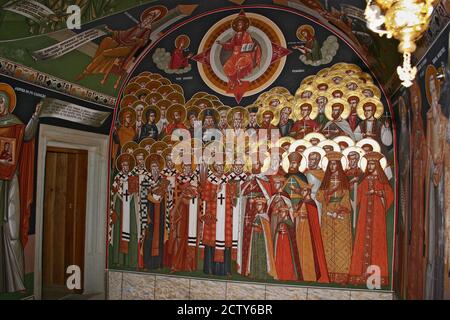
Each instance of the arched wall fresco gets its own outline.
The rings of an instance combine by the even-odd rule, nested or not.
[[[111,188],[108,218],[108,268],[113,270],[136,271],[232,280],[365,288],[371,283],[377,288],[392,289],[396,200],[395,130],[388,100],[362,59],[339,34],[331,31],[303,13],[291,8],[255,5],[218,9],[198,15],[173,27],[147,49],[122,87],[117,104],[116,115],[111,135]],[[236,135],[245,132],[261,133],[263,129],[274,130],[279,136],[257,146],[268,151],[258,156],[262,169],[248,161],[256,145],[249,143],[234,154],[245,156],[232,165],[206,164],[205,149],[227,152],[218,142],[228,128]],[[86,71],[106,68],[115,61],[107,56],[108,49],[118,49],[112,39],[104,38],[100,44],[99,59],[91,61]],[[173,165],[180,157],[180,150],[189,149],[192,142],[204,157],[197,166],[183,162]],[[154,5],[146,13],[163,20],[167,10]],[[127,36],[127,30],[112,37]],[[190,139],[182,132],[191,134],[196,139]]]

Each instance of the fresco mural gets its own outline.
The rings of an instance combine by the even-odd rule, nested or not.
[[[110,211],[108,215],[109,231],[108,265],[109,269],[163,273],[212,278],[309,285],[366,288],[372,272],[379,272],[378,288],[391,289],[393,279],[394,235],[396,208],[395,132],[389,104],[377,81],[369,72],[362,59],[337,33],[285,6],[272,7],[255,5],[218,9],[186,20],[147,48],[121,90],[112,135]]]
[[[448,83],[449,75],[448,64],[450,44],[448,34],[448,24],[420,62],[418,79],[409,90],[401,89],[393,99],[398,106],[397,118],[400,122],[399,136],[400,206],[398,237],[399,244],[399,262],[396,268],[398,274],[403,274],[397,285],[402,297],[410,299],[448,299],[444,294],[449,286],[447,278],[448,262],[448,245],[445,241],[445,236],[448,232],[448,224],[444,218],[450,211],[448,197],[449,179],[448,159],[449,154],[448,125],[449,118]]]
[[[98,133],[107,135],[111,126],[113,110],[104,107],[84,104],[71,97],[64,96],[32,86],[14,79],[0,76],[0,186],[1,192],[0,201],[2,209],[0,211],[0,299],[14,299],[27,297],[33,295],[35,207],[36,174],[35,170],[39,128],[39,124],[46,124]]]

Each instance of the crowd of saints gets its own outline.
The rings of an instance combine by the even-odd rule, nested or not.
[[[259,96],[251,105],[244,107],[223,105],[218,97],[202,92],[195,93],[190,100],[185,99],[182,87],[155,73],[145,72],[131,79],[124,90],[113,138],[113,174],[109,231],[109,258],[111,267],[160,272],[202,272],[208,275],[225,276],[241,275],[252,279],[366,285],[369,266],[380,267],[382,286],[389,283],[387,227],[387,214],[393,205],[394,192],[391,186],[394,171],[388,159],[388,151],[392,149],[393,136],[389,119],[385,114],[380,91],[373,83],[371,77],[354,64],[339,63],[303,80],[294,96],[285,88],[275,87]],[[263,129],[279,132],[275,141],[272,134],[257,146],[247,145],[231,165],[222,161],[174,161],[179,155],[173,152],[179,144],[192,145],[195,141],[203,150],[214,144],[216,153],[225,153],[224,138],[219,132],[245,132],[250,136]],[[179,130],[191,132],[191,139],[180,141]],[[257,152],[263,144],[267,152]],[[202,126],[193,126],[199,120]]]

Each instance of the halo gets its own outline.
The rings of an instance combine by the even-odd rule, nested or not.
[[[263,108],[272,109],[280,108],[282,106],[287,103],[287,100],[283,95],[279,94],[270,94],[263,102]],[[275,106],[273,105],[276,104]]]
[[[190,36],[188,36],[184,34],[180,35],[175,39],[175,45],[178,50],[179,46],[179,42],[182,40],[186,40],[186,43],[185,48],[188,48],[190,45],[191,41],[189,37]]]
[[[372,151],[381,153],[381,147],[379,143],[375,140],[371,138],[365,138],[356,143],[356,146],[362,148],[363,148],[363,146],[367,144],[372,146],[373,150]]]
[[[278,140],[278,141],[273,144],[273,148],[274,147],[282,148],[282,145],[286,143],[290,143],[292,145],[296,140],[293,138],[289,136],[285,136],[287,137],[283,137],[279,139]]]
[[[195,112],[197,119],[199,119],[199,116],[201,112],[201,109],[198,107],[194,105],[186,108],[186,115],[187,113],[186,120],[186,125],[190,126],[190,122],[189,115],[191,112]]]
[[[133,151],[139,148],[139,146],[136,142],[132,141],[129,141],[122,146],[121,151],[122,154],[127,153],[128,153],[127,151],[128,149],[132,149]]]
[[[331,146],[333,147],[333,151],[339,152],[341,151],[340,147],[335,141],[331,140],[326,140],[322,141],[316,146],[323,149],[324,146]]]
[[[322,169],[322,161],[325,156],[326,156],[326,152],[320,147],[316,146],[313,146],[306,149],[303,154],[304,158],[306,159],[307,165],[308,167],[309,157],[310,154],[315,152],[320,154],[321,158],[320,162],[319,162],[318,166]]]
[[[119,171],[123,170],[122,169],[122,162],[127,160],[127,161],[131,162],[129,164],[129,172],[131,172],[134,168],[136,164],[136,161],[133,155],[131,154],[125,153],[123,153],[119,155],[116,160],[116,169]]]
[[[325,155],[322,159],[321,163],[321,167],[325,172],[328,166],[329,161],[327,155]],[[348,162],[347,158],[343,156],[342,156],[340,160],[341,162],[342,167],[345,171],[345,168],[347,168]]]
[[[257,121],[260,126],[262,125],[263,121],[263,117],[264,113],[269,112],[270,112],[273,114],[273,118],[271,122],[271,124],[275,126],[278,125],[279,120],[280,116],[280,111],[277,107],[277,109],[269,108],[263,108],[265,107],[258,109],[257,117]]]
[[[208,93],[206,92],[201,91],[196,93],[191,97],[191,100],[195,99],[199,99],[204,97],[208,95]]]
[[[347,119],[349,116],[351,111],[348,102],[347,102],[343,99],[334,99],[330,101],[329,101],[326,106],[325,109],[325,116],[326,116],[328,120],[333,121],[332,113],[332,109],[333,105],[337,104],[341,104],[343,106],[343,110],[341,116],[342,119]]]
[[[162,141],[157,141],[151,146],[150,151],[150,153],[155,153],[157,154],[161,152],[169,146],[164,142]]]
[[[150,105],[154,104],[162,100],[163,100],[163,96],[159,93],[157,92],[152,92],[145,98],[145,102],[146,102]],[[155,101],[152,101],[153,100]]]
[[[162,83],[160,81],[156,80],[151,80],[150,82],[146,84],[145,88],[149,90],[151,91],[149,92],[156,92],[162,85]]]
[[[309,85],[311,85],[314,81],[316,77],[316,75],[310,75],[306,77],[301,81],[300,86]]]
[[[284,172],[287,173],[289,172],[290,161],[289,160],[289,155],[292,153],[290,152],[285,152],[283,155],[283,160],[282,158],[281,166]],[[307,166],[307,162],[305,158],[302,154],[300,154],[301,158],[300,163],[298,169],[300,172],[304,172],[306,170]]]
[[[364,150],[361,148],[356,146],[352,146],[347,148],[343,151],[342,150],[342,154],[348,159],[349,154],[353,152],[355,152],[359,154],[360,156],[360,158],[358,162],[358,167],[362,168],[361,167],[361,161],[365,154],[366,154]],[[347,167],[348,169],[348,164]]]
[[[153,145],[155,142],[156,141],[152,138],[147,138],[143,139],[139,144],[139,147],[144,149],[149,146]]]
[[[165,99],[173,92],[174,92],[174,89],[169,85],[162,85],[162,86],[158,88],[157,92],[161,94]]]
[[[366,119],[364,112],[364,106],[367,104],[372,104],[374,105],[376,110],[375,111],[374,117],[377,119],[381,118],[384,112],[384,107],[380,100],[372,98],[366,98],[358,104],[357,111],[358,117],[363,120],[367,120]]]
[[[242,9],[241,11],[232,21],[231,26],[234,31],[237,32],[237,22],[240,21],[244,21],[245,25],[245,30],[247,30],[250,26],[251,23],[249,18],[246,16],[244,11]]]
[[[198,118],[202,123],[202,125],[204,121],[206,116],[206,111],[208,111],[212,112],[213,116],[214,119],[216,124],[220,121],[220,115],[218,110],[213,108],[207,108],[200,111]],[[201,109],[200,107],[199,109]]]
[[[127,114],[127,112],[131,113],[131,125],[134,125],[136,121],[136,113],[134,109],[130,107],[124,107],[126,108],[122,108],[119,112],[119,114],[118,116],[120,124],[123,125],[123,118],[126,112]]]
[[[306,40],[301,33],[303,32],[301,31],[308,31],[312,38],[313,37],[315,36],[315,31],[313,27],[309,25],[302,25],[297,29],[296,34],[297,38],[301,41],[306,41]]]
[[[136,160],[136,156],[141,153],[144,154],[144,160],[149,154],[149,152],[144,148],[138,148],[134,150],[133,155],[135,158]]]
[[[145,88],[140,88],[142,89],[137,90],[134,94],[138,99],[145,100],[145,98],[152,92],[149,89]],[[142,95],[143,97],[143,98],[141,97]]]
[[[145,108],[143,113],[143,117],[148,124],[148,116],[147,116],[150,111],[154,111],[155,113],[155,124],[158,123],[161,118],[161,114],[159,108],[154,107],[150,106],[149,106]]]
[[[198,98],[194,103],[196,106],[203,110],[204,109],[214,108],[212,101],[206,98]],[[200,107],[201,104],[206,105],[206,107]]]
[[[144,86],[151,81],[153,80],[150,77],[146,76],[139,76],[133,81],[136,83],[142,88],[142,87],[146,87]]]
[[[307,134],[303,139],[309,142],[313,139],[315,138],[319,140],[321,142],[328,139],[323,135],[323,134],[315,132],[314,132]]]
[[[367,164],[368,164],[368,160],[364,157],[362,157],[360,161],[360,167],[363,172],[366,172]],[[383,170],[385,170],[387,167],[387,160],[385,156],[383,154],[383,156],[380,160],[380,165]]]
[[[172,88],[173,89],[178,92],[182,94],[183,96],[184,94],[184,89],[178,84],[170,84],[170,85]]]
[[[301,146],[305,146],[305,150],[313,146],[312,145],[309,141],[303,139],[299,139],[292,143],[289,149],[289,153],[295,152],[297,148]]]
[[[183,95],[177,91],[174,91],[167,95],[166,99],[170,101],[172,101],[172,103],[185,104],[185,99]]]
[[[435,66],[431,64],[427,66],[425,77],[425,83],[426,95],[428,103],[430,107],[433,106],[432,96],[430,90],[430,77],[433,76],[434,78],[434,82],[435,88],[437,92],[437,99],[439,100],[441,92],[441,89],[439,81],[437,74],[437,70]],[[438,101],[435,102],[438,103]]]
[[[160,172],[161,171],[164,169],[165,165],[165,161],[162,155],[154,153],[151,153],[145,160],[145,165],[148,172],[151,172],[151,163],[156,161],[158,164]]]
[[[126,95],[121,99],[120,106],[122,108],[124,107],[131,106],[134,102],[138,100],[138,99],[135,95],[131,94],[127,94],[129,95]]]
[[[155,11],[159,11],[157,17],[152,20],[153,23],[156,22],[161,19],[168,13],[168,9],[164,6],[160,5],[156,6],[153,6],[143,11],[140,17],[141,22],[144,21],[147,16],[151,13]]]
[[[5,83],[0,83],[0,94],[4,93],[6,95],[8,106],[9,113],[12,113],[16,107],[17,99],[14,89],[9,85]]]
[[[364,98],[366,98],[364,91],[368,90],[372,92],[373,93],[373,97],[376,98],[381,99],[381,93],[380,89],[376,86],[372,84],[368,85],[367,84],[361,88],[361,93]]]
[[[140,84],[135,82],[131,82],[133,83],[129,83],[125,88],[123,92],[124,95],[127,95],[135,93],[138,90],[142,88]]]
[[[301,85],[297,90],[295,94],[295,97],[302,99],[311,99],[311,97],[313,97],[315,90],[315,89],[313,86],[309,85]],[[308,98],[302,98],[302,96],[304,92],[311,92],[311,96]]]
[[[157,107],[162,108],[168,109],[170,106],[175,105],[169,100],[164,99],[159,101],[156,104]]]
[[[174,113],[178,111],[180,113],[181,117],[181,123],[184,123],[186,119],[186,111],[183,105],[179,104],[174,104],[168,108],[166,115],[166,117],[169,122],[173,122],[173,117]]]
[[[244,128],[248,125],[249,119],[249,113],[247,109],[243,107],[239,106],[237,107],[231,108],[227,114],[227,122],[230,127],[234,127],[232,126],[234,114],[241,112],[243,117],[243,121],[242,126]]]
[[[270,90],[270,92],[277,94],[280,94],[284,96],[289,96],[291,95],[290,91],[287,88],[279,86],[277,87],[275,87]]]
[[[349,137],[347,136],[339,136],[333,139],[334,143],[335,142],[339,145],[340,142],[344,142],[347,143],[348,147],[353,147],[355,145],[355,141]]]
[[[302,120],[301,113],[301,108],[302,106],[307,104],[311,106],[311,112],[309,116],[312,120],[316,119],[319,113],[318,107],[317,106],[312,99],[297,99],[295,103],[294,112],[294,118],[297,120]]]

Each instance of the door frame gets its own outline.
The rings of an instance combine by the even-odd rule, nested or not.
[[[105,214],[107,210],[109,139],[109,135],[103,135],[71,129],[41,124],[39,132],[39,142],[37,156],[37,175],[35,249],[34,280],[34,298],[40,300],[42,296],[42,263],[44,194],[45,170],[47,147],[56,147],[88,151],[87,178],[86,217],[84,263],[83,269],[84,273],[83,294],[95,295],[102,299],[105,295],[106,245],[106,224]]]

